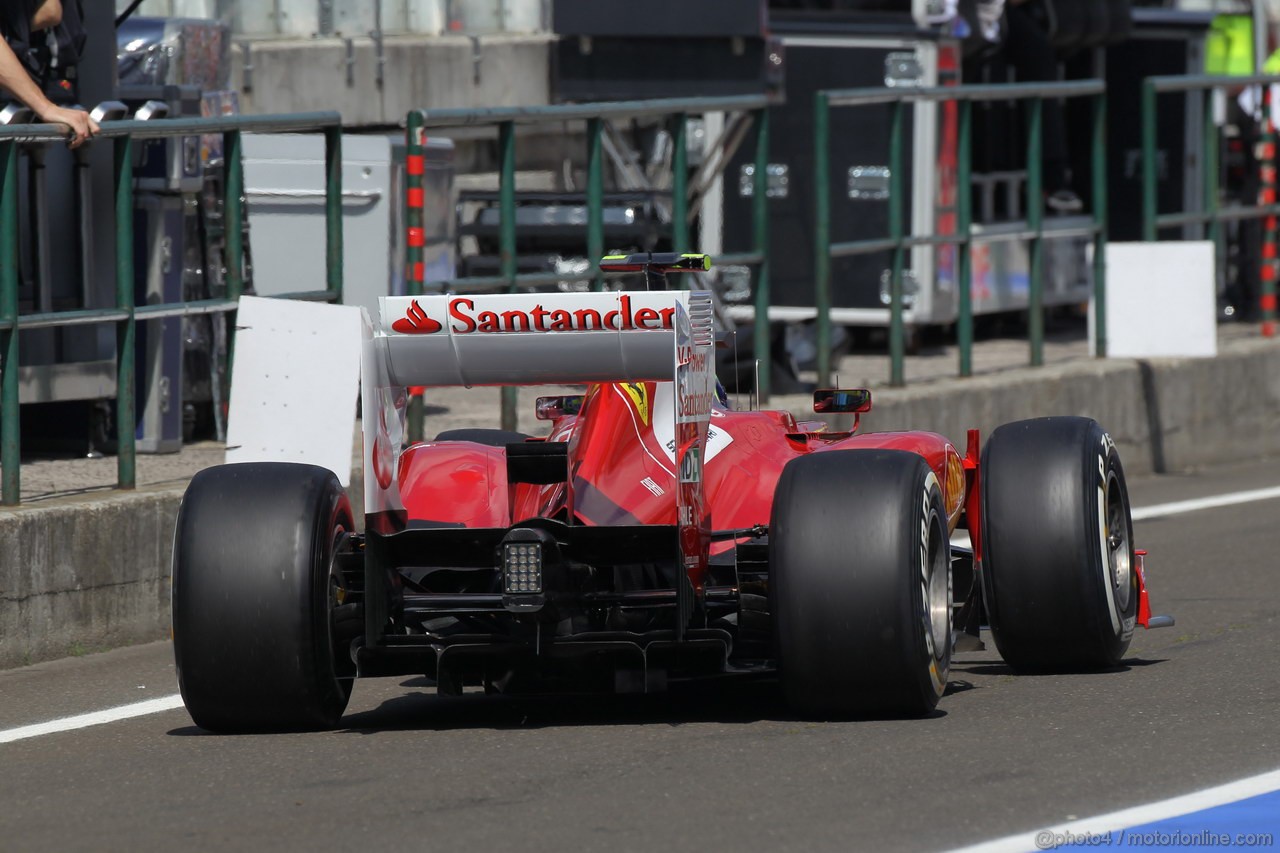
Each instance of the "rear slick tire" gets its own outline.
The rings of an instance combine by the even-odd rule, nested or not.
[[[337,725],[347,704],[355,674],[348,648],[337,648],[331,619],[342,584],[333,561],[335,549],[354,529],[349,501],[334,473],[316,466],[287,463],[249,463],[217,466],[197,473],[184,496],[175,531],[172,594],[175,659],[182,698],[196,725],[216,733],[327,729]]]
[[[986,612],[996,646],[1009,666],[1022,671],[1083,671],[1117,666],[1128,648],[1135,624],[1139,596],[1128,495],[1123,470],[1112,438],[1093,420],[1080,417],[1051,417],[1007,424],[994,431],[984,448],[981,462],[982,578]]]
[[[770,592],[779,675],[786,700],[793,709],[805,715],[881,714],[919,716],[934,710],[947,685],[951,655],[951,585],[949,540],[941,489],[936,475],[918,454],[895,450],[851,450],[818,453],[789,462],[782,472],[774,498],[770,530]]]

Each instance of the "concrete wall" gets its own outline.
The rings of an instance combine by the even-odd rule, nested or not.
[[[925,428],[947,435],[963,453],[969,428],[980,429],[983,439],[1000,425],[1012,421],[1052,415],[1080,415],[1094,418],[1108,430],[1116,442],[1127,473],[1148,473],[1154,470],[1148,449],[1150,434],[1141,372],[1135,361],[1094,361],[1061,366],[1021,369],[942,383],[931,387],[876,390],[873,394],[873,410],[862,419],[865,432]]]
[[[109,492],[93,497],[76,497],[0,511],[0,633],[0,669],[118,646],[154,641],[169,637],[172,538],[186,484],[140,489],[134,492]],[[358,526],[363,528],[363,473],[355,471],[348,491]]]
[[[374,41],[366,37],[352,39],[351,66],[343,39],[237,42],[232,51],[232,87],[241,92],[241,108],[244,113],[257,114],[338,110],[347,126],[400,126],[410,109],[546,105],[549,101],[549,71],[551,35],[495,35],[472,38],[457,36],[388,36],[384,41],[382,86],[378,86],[378,58]],[[246,79],[246,45],[251,71]]]
[[[171,488],[73,498],[0,512],[0,637],[0,668],[65,656],[100,647],[157,640],[168,635],[170,557],[175,520],[182,489]]]
[[[1175,472],[1205,465],[1280,454],[1280,351],[1274,341],[1252,340],[1237,343],[1223,358],[1196,360],[1153,360],[1142,364],[1151,428],[1150,456],[1155,470]]]
[[[1007,421],[1053,414],[1081,414],[1097,418],[1115,437],[1128,473],[1175,472],[1221,462],[1280,454],[1280,341],[1250,340],[1229,345],[1217,359],[1085,362],[876,392],[874,410],[863,420],[866,430],[924,428],[942,432],[963,449],[967,427],[979,427],[985,434]],[[0,668],[59,657],[77,650],[156,639],[168,636],[169,566],[173,528],[183,489],[169,488],[56,500],[0,512]],[[361,487],[358,475],[350,489],[358,496]]]

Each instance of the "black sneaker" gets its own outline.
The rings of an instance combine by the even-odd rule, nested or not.
[[[1082,200],[1072,191],[1068,189],[1061,189],[1046,197],[1046,206],[1055,213],[1064,214],[1077,213],[1083,210]]]

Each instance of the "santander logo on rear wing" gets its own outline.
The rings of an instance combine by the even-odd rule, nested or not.
[[[677,355],[673,352],[677,305],[689,314],[691,301],[702,297],[685,291],[452,295],[382,298],[376,339],[387,360],[388,378],[393,384],[436,386],[567,384],[606,381],[672,380]]]
[[[397,334],[433,334],[447,329],[452,334],[485,334],[527,332],[574,332],[589,331],[672,330],[675,307],[637,307],[634,294],[618,293],[616,307],[611,299],[597,307],[577,305],[577,298],[570,304],[557,306],[554,299],[538,298],[531,307],[477,306],[476,299],[463,296],[446,297],[442,316],[433,316],[422,304],[428,297],[409,297],[409,306],[402,317],[391,322],[390,332]],[[428,301],[433,311],[440,312],[440,308]]]

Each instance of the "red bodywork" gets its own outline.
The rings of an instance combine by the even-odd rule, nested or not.
[[[668,393],[669,383],[647,382],[591,386],[579,414],[554,420],[548,440],[568,442],[569,483],[546,486],[521,484],[508,487],[504,449],[467,442],[424,443],[408,448],[400,458],[400,489],[409,520],[460,523],[470,527],[504,528],[529,518],[548,517],[585,525],[675,525],[675,465],[664,445],[658,394]],[[713,531],[742,530],[769,524],[775,486],[785,464],[798,456],[838,449],[887,448],[918,452],[939,478],[951,529],[955,528],[965,503],[966,481],[963,461],[954,446],[942,435],[921,431],[864,434],[830,433],[823,422],[799,422],[787,411],[738,411],[717,407],[713,412],[704,467],[705,498]],[[712,544],[712,554],[733,548],[733,539],[720,539]],[[691,575],[695,590],[703,588],[703,577]]]
[[[409,519],[463,524],[468,527],[503,528],[533,517],[559,518],[586,525],[675,525],[675,466],[656,433],[655,405],[659,382],[592,385],[578,415],[555,419],[548,440],[569,442],[570,484],[508,486],[504,449],[470,442],[422,443],[406,449],[400,459],[400,488]],[[717,450],[717,440],[710,440],[703,482],[713,530],[745,530],[769,523],[774,490],[784,465],[799,456],[839,449],[886,448],[918,452],[938,477],[952,532],[964,514],[976,562],[981,562],[979,481],[980,438],[977,430],[970,430],[964,456],[941,434],[923,431],[858,434],[828,431],[822,421],[798,421],[788,411],[738,411],[716,406],[710,427],[732,439]],[[1140,600],[1136,623],[1145,628],[1150,616],[1141,550],[1136,563]],[[736,540],[720,539],[712,543],[712,554],[733,548]],[[699,574],[690,578],[695,589],[701,591],[705,579]]]

